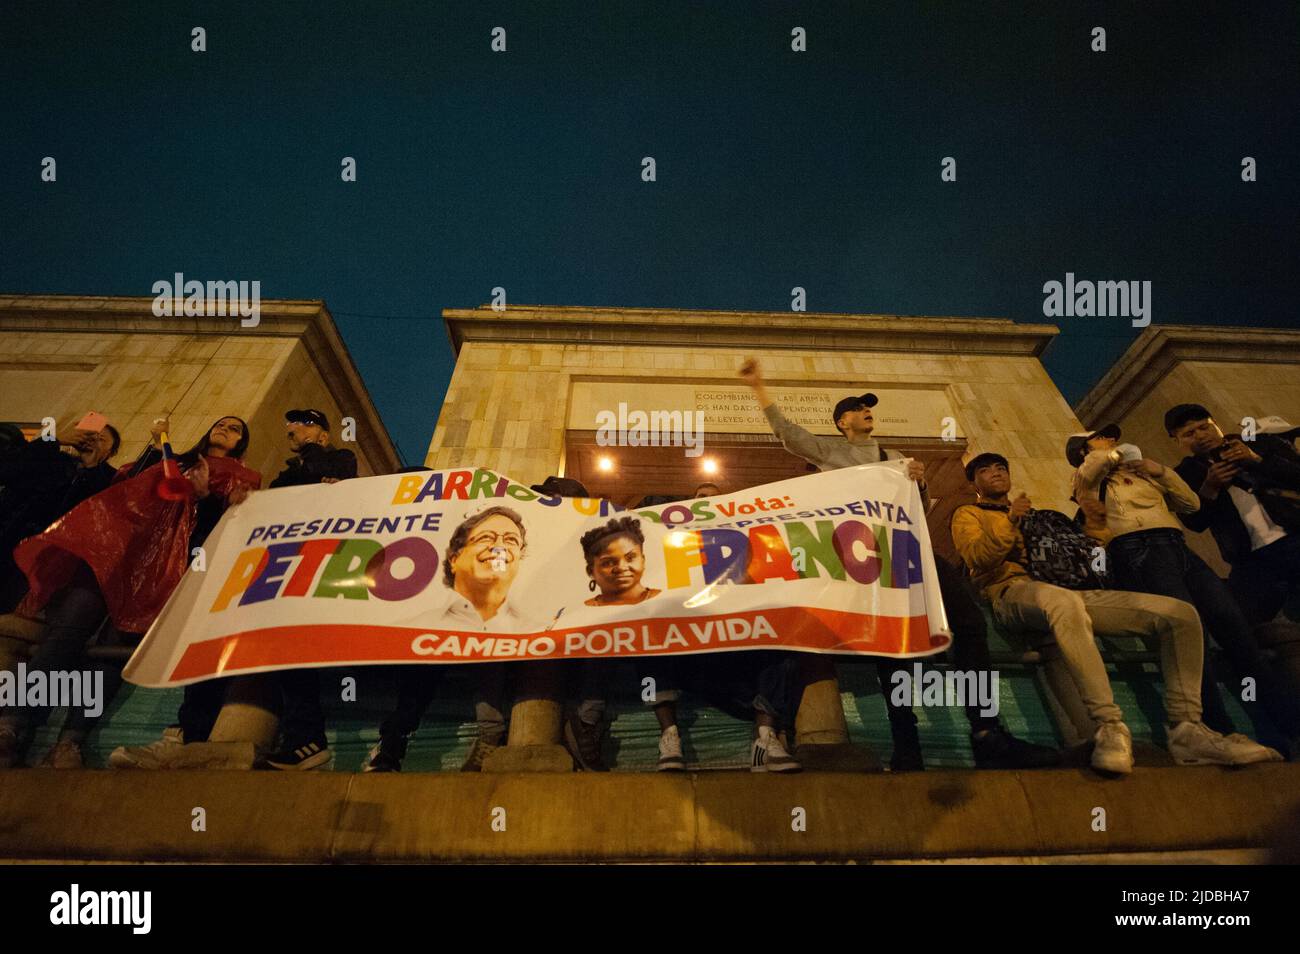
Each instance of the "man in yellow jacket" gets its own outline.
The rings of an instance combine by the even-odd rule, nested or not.
[[[1281,755],[1242,736],[1225,737],[1201,723],[1200,677],[1203,659],[1202,629],[1195,609],[1186,602],[1162,596],[1111,590],[1072,590],[1034,579],[1029,574],[1020,522],[1033,506],[1025,493],[1010,499],[1011,481],[1007,459],[996,453],[983,453],[966,464],[966,474],[980,495],[976,503],[958,508],[952,519],[953,540],[975,583],[1005,626],[1051,632],[1096,726],[1091,765],[1100,770],[1122,775],[1133,770],[1131,734],[1116,703],[1093,634],[1158,637],[1161,645],[1169,751],[1179,764],[1235,764],[1280,760]]]

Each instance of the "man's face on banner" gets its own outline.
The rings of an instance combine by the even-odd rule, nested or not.
[[[511,518],[496,514],[478,524],[470,534],[464,547],[456,556],[452,564],[452,571],[458,583],[462,580],[484,586],[500,581],[510,584],[517,574],[523,550],[523,537],[520,529]]]

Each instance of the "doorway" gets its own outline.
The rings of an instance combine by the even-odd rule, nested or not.
[[[610,447],[598,445],[595,431],[568,430],[565,445],[565,475],[581,482],[593,496],[605,498],[627,508],[649,495],[689,498],[700,484],[712,481],[725,493],[817,472],[814,466],[785,450],[773,435],[710,434],[704,454],[687,458],[682,447]],[[888,447],[925,463],[931,506],[927,518],[935,553],[950,559],[955,556],[948,527],[953,510],[976,499],[974,491],[965,478],[962,461],[967,446],[964,439],[946,441],[929,438],[893,437],[881,441]]]

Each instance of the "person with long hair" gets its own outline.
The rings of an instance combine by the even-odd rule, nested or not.
[[[112,641],[130,642],[150,627],[190,564],[192,547],[199,545],[229,505],[242,501],[250,490],[260,487],[262,475],[241,463],[250,441],[247,423],[237,416],[222,416],[189,449],[176,458],[187,484],[179,499],[165,499],[158,491],[165,478],[160,453],[150,449],[133,465],[120,469],[112,486],[78,505],[41,533],[20,542],[13,555],[31,588],[15,612],[29,618],[44,608],[48,631],[29,663],[28,670],[46,672],[79,668],[86,646],[106,619]],[[20,764],[37,728],[49,717],[48,705],[5,709],[0,717],[0,768]],[[59,741],[47,756],[47,764],[74,768],[81,764],[80,746],[96,718],[74,709]],[[118,667],[106,669],[99,712],[108,704],[121,681]],[[166,430],[165,417],[154,421],[155,440]]]

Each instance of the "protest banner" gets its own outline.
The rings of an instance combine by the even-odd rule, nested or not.
[[[544,496],[487,469],[411,473],[257,492],[227,512],[206,544],[206,571],[189,570],[125,668],[128,681],[161,688],[231,674],[320,666],[604,658],[766,649],[908,657],[938,653],[951,643],[917,485],[903,475],[902,462],[886,462],[800,477],[729,494],[627,512],[607,501]]]

